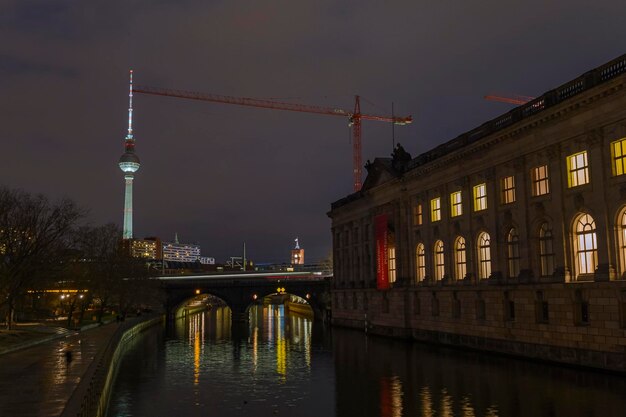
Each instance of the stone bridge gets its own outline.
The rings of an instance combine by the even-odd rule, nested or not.
[[[330,307],[330,283],[331,273],[317,272],[233,272],[202,275],[168,276],[158,277],[167,295],[166,307],[168,318],[173,317],[177,309],[183,306],[185,302],[199,294],[210,294],[223,300],[231,310],[233,322],[244,322],[248,320],[248,309],[257,300],[269,295],[277,293],[279,288],[283,289],[284,293],[298,296],[307,301],[313,310],[315,319],[325,319],[327,311]]]

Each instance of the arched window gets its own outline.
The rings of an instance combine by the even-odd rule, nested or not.
[[[397,270],[396,261],[396,253],[395,246],[391,245],[389,245],[388,250],[388,275],[389,283],[393,283],[396,282],[396,268]]]
[[[515,228],[511,228],[508,234],[506,239],[507,243],[507,258],[508,274],[509,278],[513,278],[518,276],[520,272],[520,265],[519,242],[519,236],[517,231]]]
[[[574,229],[575,231],[575,240],[574,244],[576,256],[576,273],[577,277],[581,275],[589,274],[593,274],[597,266],[597,251],[596,228],[594,219],[588,214],[582,214],[576,218]]]
[[[425,257],[425,251],[423,243],[419,243],[416,248],[416,278],[418,282],[422,281],[425,277],[426,272]]]
[[[618,237],[619,253],[620,265],[621,269],[620,272],[620,276],[624,276],[626,273],[626,207],[624,207],[618,217]]]
[[[490,243],[490,238],[489,234],[485,232],[481,232],[479,235],[477,240],[478,244],[478,266],[479,268],[478,275],[480,279],[484,279],[488,278],[491,274],[491,266]]]
[[[539,231],[539,252],[540,258],[541,276],[552,276],[555,269],[555,257],[553,247],[553,235],[551,225],[546,222],[541,224]]]
[[[442,240],[436,240],[434,247],[434,252],[435,280],[441,280],[444,276],[445,269],[444,254],[444,246]]]
[[[467,270],[466,268],[467,264],[466,253],[466,247],[465,240],[462,236],[458,236],[455,242],[454,252],[455,268],[455,280],[461,280],[465,278]]]

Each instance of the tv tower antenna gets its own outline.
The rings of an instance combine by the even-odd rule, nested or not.
[[[132,228],[133,218],[132,197],[134,174],[140,167],[140,161],[134,150],[135,146],[135,142],[132,130],[132,116],[133,110],[132,106],[133,88],[133,72],[131,68],[130,73],[129,102],[128,117],[128,133],[125,139],[125,152],[120,158],[118,164],[120,168],[124,173],[125,183],[124,217],[123,222],[123,239],[133,239],[133,234]]]

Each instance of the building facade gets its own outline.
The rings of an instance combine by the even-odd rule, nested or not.
[[[163,257],[165,261],[184,262],[194,262],[200,258],[200,246],[195,244],[172,242],[165,242],[163,245]]]
[[[290,259],[291,265],[304,265],[304,249],[300,247],[298,238],[296,238],[295,241],[295,247],[291,250],[291,254]]]
[[[362,328],[366,325],[371,331],[603,368],[626,371],[626,81],[626,54],[414,159],[398,147],[391,158],[378,158],[367,166],[368,174],[362,190],[334,203],[331,210],[334,264],[333,323]]]
[[[130,256],[137,258],[143,258],[151,260],[158,260],[162,259],[162,244],[161,240],[155,237],[150,237],[143,239],[129,239],[130,245]]]

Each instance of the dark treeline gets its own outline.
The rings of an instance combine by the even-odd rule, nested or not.
[[[20,311],[33,307],[27,302],[36,296],[52,299],[48,294],[55,294],[53,303],[38,306],[44,311],[59,307],[67,317],[67,326],[71,326],[73,320],[78,323],[82,322],[85,311],[89,310],[96,314],[96,321],[101,322],[106,311],[113,310],[122,317],[129,312],[160,303],[158,288],[150,278],[153,274],[144,261],[130,257],[122,242],[122,233],[118,226],[111,224],[96,226],[80,224],[87,212],[68,199],[53,201],[42,195],[34,195],[18,190],[0,187],[0,311],[6,319],[6,326],[10,330]]]

